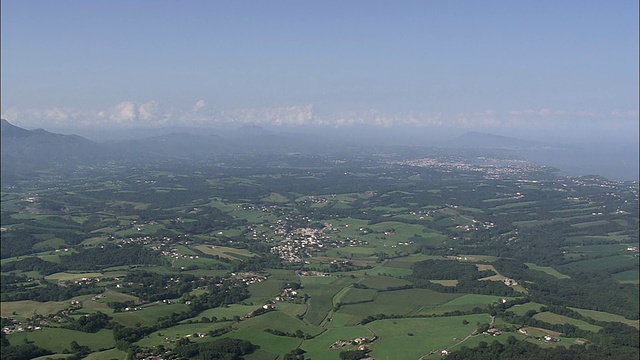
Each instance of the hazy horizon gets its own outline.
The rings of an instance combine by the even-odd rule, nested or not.
[[[637,1],[560,3],[466,2],[407,1],[393,4],[384,1],[316,2],[282,1],[266,2],[192,2],[186,3],[134,1],[92,2],[73,1],[65,2],[2,1],[2,118],[25,128],[66,129],[120,129],[178,127],[208,127],[251,124],[280,127],[313,126],[341,129],[357,126],[473,131],[574,141],[591,141],[600,137],[638,143],[638,5]]]

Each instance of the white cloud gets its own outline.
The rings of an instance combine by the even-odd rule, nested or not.
[[[109,119],[117,123],[127,123],[137,120],[138,112],[135,103],[131,101],[124,101],[111,108],[110,111]]]
[[[314,114],[313,105],[291,105],[287,106],[269,108],[249,109],[238,109],[227,112],[223,115],[232,122],[243,123],[267,124],[276,125],[304,125],[315,124],[318,119]]]
[[[205,101],[201,99],[196,102],[193,108],[193,111],[197,111],[201,110],[207,106]]]
[[[147,121],[156,119],[161,118],[160,110],[159,109],[159,105],[157,101],[152,100],[139,105],[137,109],[138,113],[138,119],[143,121]]]
[[[259,108],[241,108],[215,113],[202,98],[186,109],[166,108],[154,100],[138,103],[131,101],[124,101],[106,109],[82,110],[55,107],[44,109],[20,109],[13,107],[2,110],[2,117],[20,126],[29,128],[44,127],[105,127],[109,126],[126,127],[152,127],[178,125],[191,126],[210,126],[227,123],[287,126],[312,125],[339,127],[362,125],[369,125],[385,127],[400,126],[444,126],[464,128],[535,127],[553,126],[562,123],[569,125],[574,121],[583,120],[594,124],[601,122],[627,121],[638,118],[638,110],[614,110],[604,113],[598,113],[586,110],[570,111],[547,108],[531,109],[517,109],[502,112],[492,109],[473,112],[456,113],[426,112],[386,112],[375,109],[348,111],[319,115],[312,104],[295,104],[282,106]]]

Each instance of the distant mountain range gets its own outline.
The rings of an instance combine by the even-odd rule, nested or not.
[[[65,135],[40,129],[28,130],[11,124],[5,120],[1,120],[1,142],[2,180],[4,184],[29,176],[35,171],[45,169],[54,164],[90,165],[109,160],[153,161],[171,158],[180,159],[206,159],[237,154],[284,154],[289,153],[312,154],[334,154],[360,152],[365,153],[393,146],[403,146],[405,153],[415,152],[417,148],[460,149],[489,154],[507,154],[557,168],[571,175],[597,174],[616,179],[638,180],[638,155],[637,144],[633,149],[619,144],[599,146],[588,144],[581,147],[557,145],[479,132],[468,132],[461,135],[448,137],[431,135],[424,130],[411,132],[406,129],[381,129],[360,128],[342,129],[310,128],[302,129],[264,128],[260,126],[245,126],[234,129],[193,128],[155,129],[145,134],[142,129],[133,130],[125,140],[93,141],[77,135]]]
[[[108,151],[105,147],[97,143],[77,135],[65,135],[49,132],[42,129],[32,130],[27,130],[13,125],[2,118],[0,127],[2,151],[2,156],[13,156],[28,161],[38,161],[43,160],[57,162],[80,162],[104,159],[108,156]]]
[[[0,132],[1,142],[2,180],[5,185],[18,179],[26,177],[34,171],[45,169],[55,164],[81,165],[90,165],[109,160],[129,160],[138,161],[174,158],[181,159],[204,159],[222,155],[249,153],[313,153],[333,150],[332,141],[321,141],[318,137],[311,135],[288,134],[274,133],[256,126],[245,127],[225,132],[225,138],[214,134],[212,129],[199,134],[183,132],[166,134],[116,141],[96,142],[77,135],[65,135],[46,131],[42,129],[29,130],[13,125],[2,118]]]

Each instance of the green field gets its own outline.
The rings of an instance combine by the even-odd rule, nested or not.
[[[276,305],[276,309],[291,317],[302,316],[305,312],[308,305],[300,303],[284,302],[278,302]]]
[[[96,360],[111,359],[124,360],[128,357],[127,356],[126,352],[116,349],[109,349],[111,350],[107,350],[93,353],[89,355],[84,359],[86,360]]]
[[[572,269],[580,269],[584,271],[602,271],[613,270],[621,267],[632,266],[638,266],[640,258],[629,255],[617,255],[605,257],[590,259],[572,262],[561,266]]]
[[[373,301],[378,292],[373,289],[366,289],[350,288],[346,294],[340,298],[340,302],[344,304],[357,303]]]
[[[538,201],[526,201],[522,202],[514,202],[496,206],[488,209],[489,210],[494,210],[492,211],[499,210],[512,209],[517,208],[528,207],[534,205],[538,203]]]
[[[94,278],[111,277],[115,277],[122,276],[126,275],[126,272],[113,272],[105,274],[105,273],[94,272],[78,273],[63,272],[61,273],[57,273],[46,276],[45,279],[50,280],[61,281],[78,280],[82,278]]]
[[[622,316],[609,313],[591,310],[575,308],[571,308],[579,313],[584,316],[593,318],[594,320],[610,322],[620,322],[636,328],[640,330],[640,320],[630,320],[623,317]]]
[[[585,228],[597,226],[601,226],[605,225],[609,223],[607,220],[596,220],[594,221],[578,223],[575,223],[571,225],[571,226],[582,229],[583,228]]]
[[[454,287],[458,284],[458,280],[428,280],[433,283],[438,284],[445,286]]]
[[[448,312],[457,311],[470,311],[476,308],[485,309],[487,305],[500,303],[503,299],[510,300],[514,298],[502,297],[488,295],[466,294],[440,305],[436,306],[424,306],[414,312],[413,315],[440,315]]]
[[[94,351],[113,348],[116,344],[111,331],[105,329],[101,330],[96,333],[89,333],[59,328],[43,328],[40,330],[25,332],[21,332],[7,335],[7,339],[13,344],[22,344],[25,340],[29,341],[33,341],[34,345],[59,353],[66,349],[71,349],[70,343],[75,340],[80,345],[89,347]]]
[[[434,308],[444,304],[451,300],[460,296],[457,294],[446,294],[424,289],[409,289],[407,290],[401,290],[380,292],[374,301],[361,304],[344,305],[339,312],[352,315],[356,315],[364,317],[372,315],[381,314],[394,315],[392,314],[408,315],[425,309]]]
[[[223,337],[245,339],[260,347],[260,350],[270,354],[276,355],[281,357],[285,354],[296,348],[301,344],[303,340],[296,338],[284,336],[277,336],[266,332],[261,329],[259,329],[248,327],[243,327],[230,333],[223,335]]]
[[[365,327],[361,326],[349,326],[351,327],[333,328],[327,329],[327,330],[312,340],[305,340],[300,347],[307,352],[306,357],[313,359],[340,359],[339,352],[347,349],[330,350],[329,347],[338,340],[347,340],[365,336],[369,337],[375,335]]]
[[[602,327],[595,325],[590,324],[584,321],[571,318],[561,315],[556,314],[549,312],[542,312],[534,315],[534,319],[540,320],[546,322],[553,324],[571,324],[576,326],[581,329],[590,331],[595,332],[599,331]]]
[[[320,325],[334,305],[333,298],[343,287],[342,285],[326,284],[322,285],[318,284],[308,284],[304,281],[305,287],[305,291],[310,297],[309,303],[310,307],[304,319],[309,323],[315,325]]]
[[[373,347],[372,356],[379,359],[393,358],[398,359],[417,359],[432,351],[451,347],[457,343],[453,338],[463,339],[475,330],[475,324],[479,322],[490,322],[490,317],[486,314],[450,317],[417,319],[391,319],[374,321],[366,325],[380,336],[380,340]],[[463,325],[462,320],[467,320],[469,324]]]
[[[110,314],[116,322],[126,326],[136,326],[136,324],[140,324],[144,326],[150,326],[156,323],[158,318],[165,316],[174,312],[179,313],[188,310],[188,306],[183,304],[174,304],[153,303],[142,306],[141,310],[133,311],[121,312]]]
[[[203,317],[213,318],[214,317],[220,320],[226,319],[229,320],[233,319],[236,316],[241,317],[257,309],[260,305],[251,305],[231,304],[229,305],[206,310],[197,316],[190,320],[199,321]]]
[[[251,252],[244,249],[237,249],[229,247],[219,246],[199,245],[194,247],[206,254],[212,255],[216,255],[222,257],[230,259],[242,259],[242,257],[247,257],[256,256]]]
[[[270,300],[281,294],[283,289],[284,281],[278,279],[274,277],[269,277],[266,281],[258,282],[250,285],[249,288],[250,293],[250,297],[246,302],[263,305],[269,300]]]
[[[215,323],[203,323],[181,324],[166,329],[162,329],[152,333],[137,342],[136,345],[146,347],[151,347],[161,345],[171,347],[174,342],[179,339],[185,337],[193,339],[197,339],[197,333],[208,333],[209,331],[227,327],[231,325],[231,322],[217,322]]]
[[[613,277],[622,283],[627,283],[636,284],[640,283],[640,271],[637,269],[633,270],[630,270],[614,274]]]
[[[589,245],[592,243],[597,243],[608,242],[617,244],[626,239],[626,237],[622,236],[616,236],[611,235],[607,236],[572,236],[565,239],[566,243],[574,244]]]
[[[23,318],[29,317],[36,313],[41,315],[54,314],[71,306],[69,301],[55,302],[47,302],[45,303],[28,300],[23,301],[7,302],[2,302],[0,305],[0,312],[2,317],[13,317],[17,316]]]
[[[559,272],[555,269],[551,267],[539,266],[535,264],[531,263],[525,263],[530,269],[535,270],[541,271],[555,277],[559,279],[563,279],[570,278],[570,277]]]
[[[502,297],[490,295],[467,294],[456,298],[443,304],[442,306],[451,306],[470,305],[474,305],[485,306],[489,304],[502,302],[503,299],[510,300],[514,298],[506,297]]]
[[[410,282],[406,280],[393,277],[385,276],[368,276],[360,281],[360,284],[373,289],[384,290],[388,288],[401,287],[410,284]]]
[[[539,311],[542,306],[544,306],[544,304],[537,303],[533,302],[529,302],[527,303],[513,306],[508,310],[516,314],[521,316],[525,314],[527,311],[532,310]]]

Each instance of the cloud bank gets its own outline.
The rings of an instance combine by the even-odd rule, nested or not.
[[[84,110],[56,107],[44,109],[26,109],[10,108],[2,110],[2,118],[23,127],[32,128],[66,127],[101,128],[134,128],[176,126],[187,126],[210,127],[227,124],[243,125],[248,124],[276,126],[321,126],[340,127],[364,125],[384,127],[403,126],[440,126],[471,129],[536,128],[559,126],[594,125],[617,127],[632,125],[637,126],[639,114],[638,109],[614,109],[605,113],[596,113],[589,111],[569,111],[561,109],[542,108],[538,109],[516,109],[508,111],[498,111],[490,109],[473,112],[445,113],[441,112],[387,112],[376,109],[346,111],[329,114],[318,112],[312,104],[299,104],[261,108],[241,108],[224,111],[217,111],[208,105],[205,100],[200,99],[185,109],[167,107],[154,100],[138,103],[131,101],[124,101],[104,109],[92,110]]]

